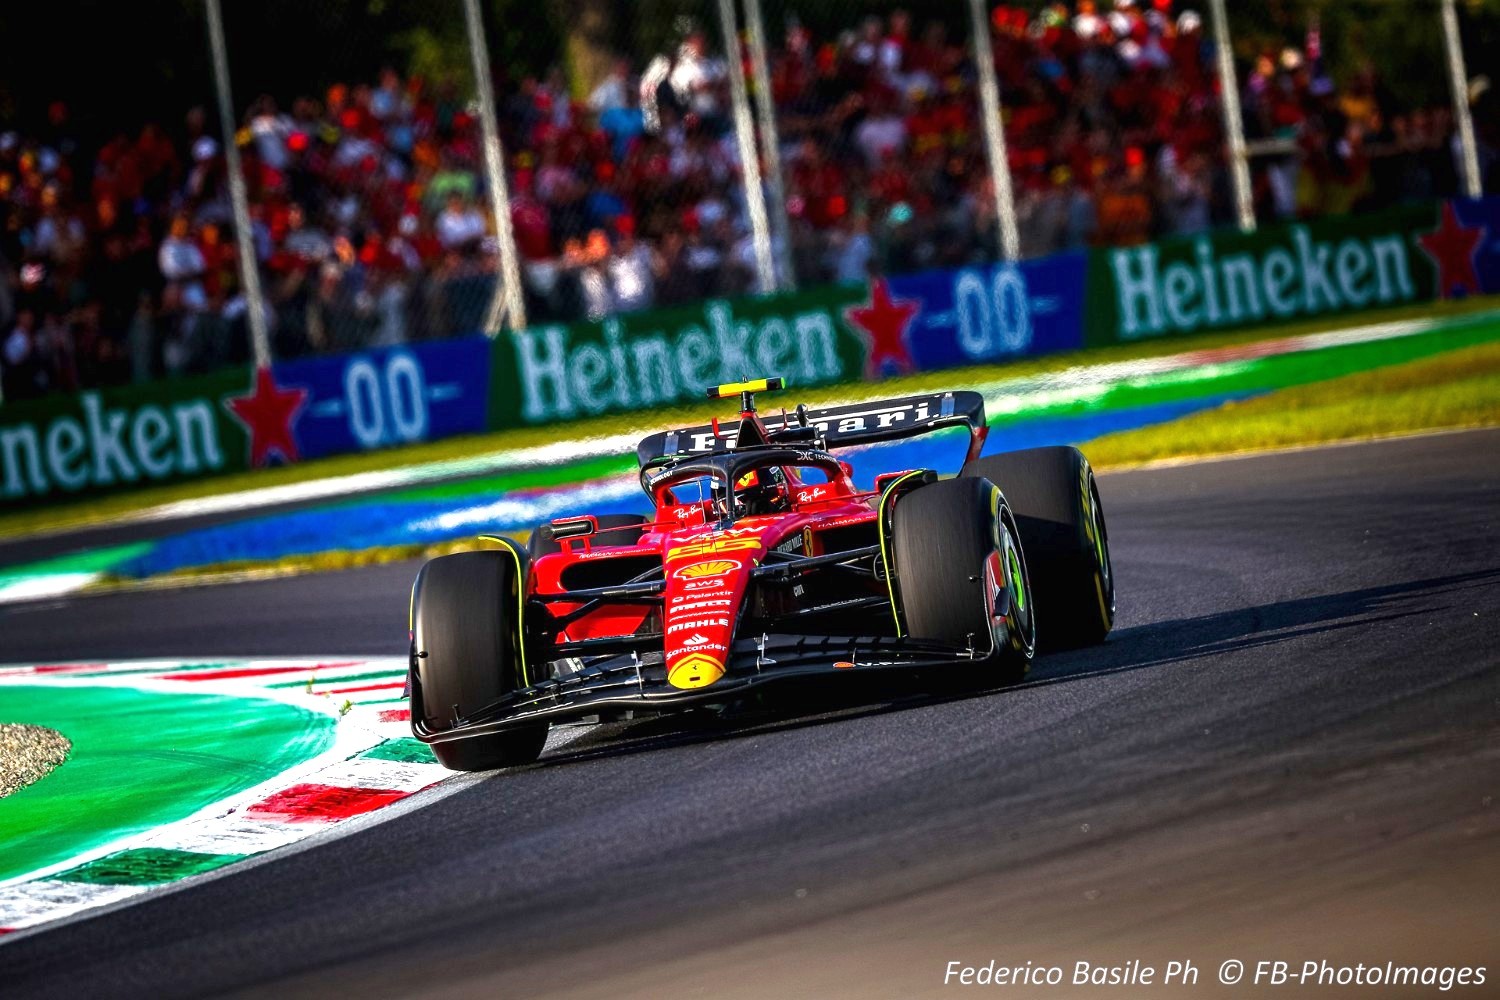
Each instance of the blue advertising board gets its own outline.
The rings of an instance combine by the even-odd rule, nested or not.
[[[1087,254],[1067,253],[1041,259],[921,273],[889,278],[891,297],[919,304],[907,333],[912,359],[917,370],[934,370],[1003,359],[1078,349],[1083,345],[1084,296]]]
[[[279,386],[306,391],[306,398],[294,425],[301,460],[485,431],[490,375],[490,341],[482,336],[449,340],[415,343],[343,355],[279,362],[272,367]]]

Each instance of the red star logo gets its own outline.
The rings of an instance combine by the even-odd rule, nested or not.
[[[251,434],[251,467],[261,467],[267,464],[271,453],[276,452],[288,463],[299,461],[300,456],[291,428],[308,394],[304,388],[281,389],[277,386],[269,366],[257,369],[254,390],[247,395],[226,400],[226,406]]]
[[[872,283],[870,304],[865,306],[851,306],[845,309],[845,319],[861,332],[869,348],[867,360],[867,376],[873,378],[881,375],[888,360],[900,372],[912,372],[914,368],[906,338],[907,330],[912,319],[920,309],[919,303],[911,300],[896,301],[892,299],[885,279],[877,279]]]
[[[1442,221],[1440,227],[1418,237],[1418,241],[1425,253],[1431,258],[1438,268],[1438,293],[1441,298],[1447,298],[1460,288],[1467,294],[1479,294],[1481,290],[1474,262],[1474,254],[1484,237],[1484,227],[1467,228],[1461,225],[1451,201],[1444,201],[1442,205]]]

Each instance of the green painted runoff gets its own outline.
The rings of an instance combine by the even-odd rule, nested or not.
[[[60,863],[124,837],[180,820],[215,802],[255,786],[331,747],[336,720],[329,716],[272,700],[202,693],[185,683],[183,692],[78,684],[0,686],[0,721],[28,723],[59,730],[74,746],[66,762],[36,783],[0,801],[0,881]]]

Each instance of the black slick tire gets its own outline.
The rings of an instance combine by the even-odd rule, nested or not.
[[[1079,449],[1057,445],[980,458],[964,466],[959,478],[983,478],[1000,486],[1012,509],[1029,565],[1041,621],[1039,640],[1044,651],[1078,648],[1102,643],[1114,625],[1115,589],[1105,518],[1092,469]]]
[[[1013,683],[1025,677],[1034,652],[1036,628],[1025,559],[1010,512],[998,490],[986,480],[970,479],[937,482],[898,497],[892,516],[892,543],[902,621],[907,635],[973,649],[982,657],[966,672],[968,681],[983,684]]]
[[[505,545],[502,549],[453,554],[430,560],[419,573],[412,595],[413,653],[412,715],[433,732],[453,728],[456,722],[537,680],[527,676],[519,614],[529,561],[518,546]],[[455,771],[479,771],[531,763],[541,754],[549,726],[544,722],[501,733],[482,735],[430,744],[440,763]]]

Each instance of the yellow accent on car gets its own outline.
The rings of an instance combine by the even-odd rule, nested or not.
[[[705,687],[719,680],[725,674],[725,667],[721,660],[704,653],[692,653],[682,658],[669,668],[668,683],[679,689],[689,690]]]
[[[512,539],[503,536],[489,535],[481,535],[479,539],[497,543],[513,557],[516,568],[517,614],[515,618],[522,687],[531,687],[525,647],[525,626],[524,619],[526,588],[526,580],[523,572],[520,545]]]
[[[723,538],[704,542],[674,547],[668,550],[666,560],[671,560],[726,552],[760,548],[762,543],[756,538]]]
[[[891,569],[891,562],[888,551],[886,525],[886,505],[898,486],[910,478],[923,475],[926,470],[915,470],[897,478],[886,487],[880,499],[877,511],[877,522],[879,534],[881,557],[886,570],[886,580],[891,603],[891,608],[896,628],[896,634],[899,639],[904,635],[894,589],[894,575]]]
[[[733,383],[722,384],[708,388],[707,395],[710,399],[726,398],[743,393],[753,393],[779,390],[785,388],[785,380],[781,377],[773,377]]]

